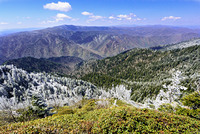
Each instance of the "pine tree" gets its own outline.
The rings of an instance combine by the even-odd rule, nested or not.
[[[33,95],[32,98],[32,109],[34,113],[38,116],[42,118],[46,116],[50,115],[50,108],[48,108],[46,102],[45,101],[41,96],[37,95]]]

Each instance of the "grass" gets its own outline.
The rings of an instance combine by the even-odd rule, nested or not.
[[[6,125],[0,127],[0,132],[5,134],[10,133],[72,133],[196,133],[200,131],[200,121],[186,116],[165,113],[153,110],[145,109],[137,109],[131,106],[127,105],[121,101],[117,101],[117,107],[113,106],[113,100],[101,100],[101,102],[110,102],[108,103],[101,103],[102,105],[100,108],[99,104],[99,100],[84,100],[71,107],[64,107],[57,109],[57,113],[52,116],[41,119],[36,120],[27,122],[14,123]]]

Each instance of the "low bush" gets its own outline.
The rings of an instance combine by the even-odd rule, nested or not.
[[[62,110],[53,116],[51,116],[41,119],[37,119],[37,120],[20,123],[15,123],[3,126],[0,127],[0,133],[51,133],[112,133],[198,133],[200,130],[200,121],[196,119],[188,117],[188,116],[172,114],[161,112],[155,110],[143,109],[137,109],[133,107],[127,105],[121,106],[117,106],[110,108],[104,108],[96,109],[97,104],[95,102],[100,100],[85,100],[84,104],[81,108],[67,107],[62,108]]]

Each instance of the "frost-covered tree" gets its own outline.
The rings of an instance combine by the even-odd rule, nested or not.
[[[73,79],[64,77],[58,77],[44,73],[29,73],[21,69],[19,69],[12,65],[3,65],[5,66],[0,66],[0,97],[5,97],[9,99],[11,99],[15,102],[14,104],[18,105],[18,104],[28,100],[30,102],[33,94],[39,94],[46,102],[48,104],[54,105],[54,104],[62,106],[63,105],[70,105],[80,100],[84,97],[90,99],[100,95],[101,94],[95,86],[90,83],[80,80]]]
[[[163,89],[161,89],[159,93],[155,98],[151,99],[147,98],[145,106],[146,104],[148,108],[149,103],[150,104],[154,105],[156,109],[160,107],[159,106],[163,104],[169,103],[172,104],[173,102],[175,106],[177,101],[178,103],[179,101],[177,100],[179,100],[181,95],[183,94],[182,91],[187,90],[187,88],[181,85],[181,80],[182,82],[185,78],[182,74],[182,73],[183,72],[179,71],[172,70],[172,78],[167,80],[171,81],[169,82],[171,83],[167,85],[165,84],[163,85]]]
[[[34,94],[32,97],[32,104],[31,108],[36,115],[40,117],[44,117],[50,115],[50,107],[49,109],[45,101],[42,97],[43,96],[37,95],[39,94]]]

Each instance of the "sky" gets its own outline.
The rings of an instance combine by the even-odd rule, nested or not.
[[[200,0],[59,0],[0,0],[0,30],[9,29],[30,28],[49,27],[61,25],[71,25],[94,26],[128,26],[137,25],[166,25],[185,26],[200,25]]]

